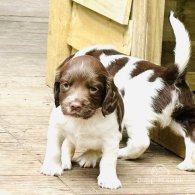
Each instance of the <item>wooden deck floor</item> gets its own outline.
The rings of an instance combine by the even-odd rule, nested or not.
[[[52,90],[45,86],[46,41],[47,37],[48,5],[48,0],[1,0],[0,3],[0,94],[0,195],[9,194],[19,195],[44,194],[61,194],[65,195],[72,194],[154,194],[195,194],[195,173],[178,171],[175,167],[182,159],[153,143],[140,160],[130,161],[119,160],[117,170],[120,179],[123,185],[122,189],[116,190],[109,190],[101,189],[97,186],[96,179],[98,175],[98,168],[91,169],[87,168],[80,168],[75,163],[73,170],[64,172],[62,176],[58,177],[54,177],[44,176],[39,173],[42,162],[46,144],[46,137],[48,121],[53,102]]]

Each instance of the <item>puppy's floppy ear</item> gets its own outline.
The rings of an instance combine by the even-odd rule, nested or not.
[[[116,109],[120,95],[117,88],[114,83],[112,78],[108,77],[106,83],[106,94],[104,100],[102,104],[102,113],[104,116],[109,114],[113,112]]]
[[[75,55],[72,55],[70,56],[64,60],[58,68],[57,68],[55,77],[54,88],[54,95],[55,105],[57,108],[60,104],[59,99],[60,87],[60,83],[61,71],[62,67]]]
[[[59,100],[60,86],[60,71],[57,71],[56,73],[54,87],[54,94],[55,106],[58,107],[60,105]]]

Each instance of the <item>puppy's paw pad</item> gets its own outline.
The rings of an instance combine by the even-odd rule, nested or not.
[[[42,167],[40,172],[45,175],[56,176],[57,176],[61,175],[63,170],[60,164],[54,163],[44,163]]]
[[[193,164],[191,163],[193,162],[182,161],[184,162],[182,162],[179,164],[177,166],[178,169],[186,171],[195,171],[195,165]]]
[[[108,177],[98,176],[98,185],[103,188],[113,189],[117,189],[121,187],[122,187],[122,185],[120,181],[117,177]]]

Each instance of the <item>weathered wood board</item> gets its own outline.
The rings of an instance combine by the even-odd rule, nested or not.
[[[72,5],[72,1],[70,0],[57,0],[59,1],[54,0],[50,0],[50,13],[49,17],[48,36],[47,59],[46,72],[47,72],[46,79],[46,83],[51,86],[53,83],[55,74],[55,70],[64,60],[64,58],[70,55],[70,48],[67,43],[68,30],[69,28],[71,16]]]
[[[131,42],[132,34],[132,25],[126,26],[118,24],[115,22],[105,17],[90,10],[75,3],[74,2],[72,13],[72,17],[69,31],[68,40],[68,44],[78,50],[84,47],[96,44],[111,44],[113,45],[120,51],[127,54],[130,54],[130,50],[131,44],[128,43]]]
[[[132,0],[120,0],[120,2],[116,0],[103,0],[105,1],[99,0],[94,1],[88,0],[72,0],[94,11],[111,19],[121,24],[126,25],[128,24],[130,15],[130,11],[132,2]]]

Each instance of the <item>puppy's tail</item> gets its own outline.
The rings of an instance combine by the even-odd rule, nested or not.
[[[177,66],[178,70],[178,76],[184,75],[186,70],[187,65],[189,61],[191,52],[191,45],[189,35],[182,22],[178,19],[174,17],[174,13],[172,10],[170,13],[170,22],[173,29],[176,41],[175,52],[175,65]]]

